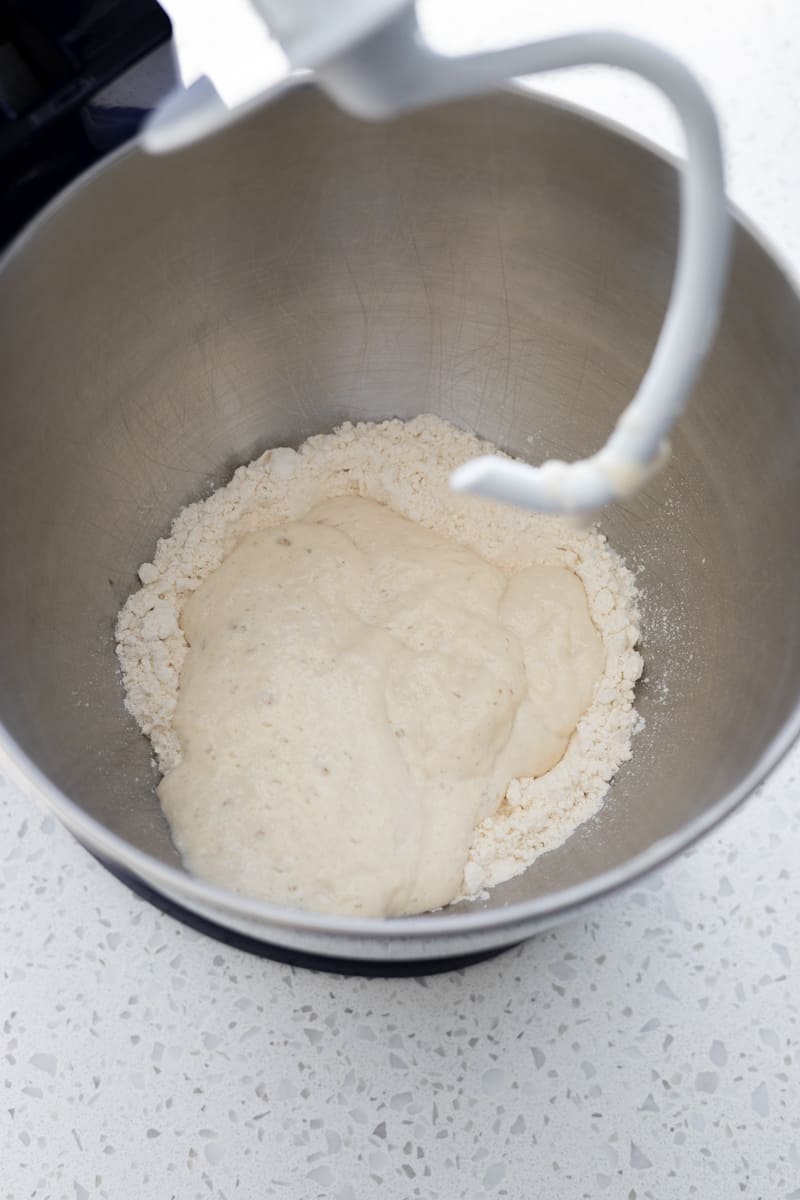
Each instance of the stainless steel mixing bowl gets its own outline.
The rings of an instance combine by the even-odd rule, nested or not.
[[[433,411],[523,457],[575,457],[597,448],[645,368],[663,313],[673,266],[677,204],[675,169],[651,150],[569,109],[504,93],[375,126],[345,117],[310,90],[300,90],[218,138],[164,160],[131,149],[84,179],[38,220],[7,258],[0,280],[0,548],[0,701],[6,761],[93,852],[198,915],[279,946],[362,959],[419,959],[465,954],[511,944],[669,858],[734,808],[775,763],[798,731],[800,642],[797,516],[800,511],[800,302],[778,265],[739,224],[726,309],[718,342],[664,472],[635,500],[601,514],[604,531],[641,573],[647,669],[638,702],[645,726],[600,815],[485,902],[393,921],[344,919],[278,908],[213,888],[183,871],[156,800],[149,746],[124,711],[113,646],[114,617],[174,514],[268,446],[294,443],[347,419],[379,419]]]

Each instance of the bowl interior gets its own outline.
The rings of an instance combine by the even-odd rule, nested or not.
[[[2,275],[0,450],[0,717],[16,741],[60,788],[117,834],[162,860],[179,865],[155,796],[149,747],[125,712],[113,648],[114,617],[174,514],[268,446],[294,443],[343,421],[435,412],[523,457],[576,457],[598,447],[644,371],[665,309],[674,261],[677,202],[676,172],[646,149],[574,113],[528,98],[500,94],[380,125],[359,124],[304,88],[220,137],[164,160],[129,151],[61,201],[14,252]],[[796,705],[800,683],[800,565],[795,532],[800,503],[800,313],[796,296],[765,252],[739,227],[723,324],[712,360],[676,437],[669,466],[641,495],[602,514],[601,527],[641,576],[647,669],[637,704],[646,724],[601,813],[523,876],[493,891],[488,907],[547,895],[621,864],[714,804],[752,770]]]

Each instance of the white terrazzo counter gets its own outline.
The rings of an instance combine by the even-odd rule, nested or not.
[[[800,756],[796,751],[749,804],[690,855],[589,915],[494,960],[459,973],[418,980],[364,980],[314,974],[256,959],[206,940],[137,900],[6,782],[0,793],[0,1200],[195,1200],[394,1197],[655,1200],[800,1200]],[[800,20],[794,3],[676,3],[644,20],[633,2],[604,4],[603,21],[656,35],[691,59],[710,85],[725,118],[734,196],[800,269]],[[671,129],[660,105],[631,81],[592,71],[552,87],[670,143]],[[458,36],[547,31],[598,20],[595,6],[565,0],[545,22],[529,3],[493,0],[490,22],[473,3],[460,9]]]

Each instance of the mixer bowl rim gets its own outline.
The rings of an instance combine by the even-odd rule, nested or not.
[[[46,776],[14,740],[0,720],[0,767],[8,768],[12,778],[36,796],[82,844],[100,858],[131,873],[169,895],[181,895],[187,903],[211,904],[220,917],[229,912],[263,927],[355,938],[434,938],[496,931],[512,935],[514,928],[551,920],[622,889],[686,850],[741,805],[783,759],[800,735],[800,693],[793,709],[748,774],[711,807],[618,866],[569,887],[500,907],[448,914],[444,911],[394,918],[355,917],[313,912],[253,899],[219,887],[165,863],[127,841],[84,810]],[[57,194],[14,239],[0,258],[0,276],[55,213],[92,185],[95,177],[141,149],[136,139],[106,156]],[[609,118],[577,104],[540,93],[516,80],[500,90],[566,113],[638,145],[668,165],[679,168],[682,161],[647,138]],[[800,302],[800,277],[769,238],[729,199],[731,217],[773,263]]]

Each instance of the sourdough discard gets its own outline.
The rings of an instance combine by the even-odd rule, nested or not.
[[[334,434],[311,438],[298,450],[276,449],[236,472],[229,485],[179,513],[168,538],[160,540],[153,561],[140,567],[141,589],[129,598],[118,619],[117,638],[128,707],[152,742],[161,770],[167,775],[181,760],[181,744],[173,726],[186,643],[180,620],[184,602],[247,534],[301,519],[318,504],[336,496],[364,496],[471,550],[510,576],[534,564],[565,567],[583,582],[592,619],[605,648],[605,662],[592,699],[558,763],[536,779],[513,779],[498,810],[481,821],[474,833],[458,891],[469,897],[523,870],[542,852],[555,847],[600,806],[614,771],[629,756],[634,725],[633,691],[643,663],[635,648],[639,633],[633,576],[596,530],[579,530],[558,519],[536,516],[449,492],[448,472],[462,460],[487,450],[486,444],[429,415],[411,421],[341,426]]]

